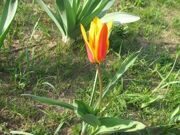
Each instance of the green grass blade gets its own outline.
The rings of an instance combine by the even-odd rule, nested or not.
[[[9,132],[13,135],[35,135],[33,134],[21,131],[11,131]]]
[[[22,96],[27,96],[32,98],[33,99],[46,104],[51,105],[63,107],[71,110],[74,110],[75,107],[73,105],[60,101],[54,100],[49,98],[37,96],[29,94],[22,94]]]
[[[47,6],[42,0],[36,0],[38,3],[49,16],[54,22],[60,31],[63,37],[65,34],[65,30],[64,32],[63,27],[59,22],[57,18],[51,11]]]
[[[98,71],[96,69],[96,74],[94,80],[93,87],[92,91],[89,105],[91,106],[94,98],[95,92],[97,81],[98,75]]]
[[[15,15],[17,8],[18,4],[18,0],[6,0],[5,5],[3,10],[2,15],[0,19],[0,49],[2,45],[6,35],[8,31],[8,29]]]
[[[172,120],[174,117],[180,113],[180,104],[173,112],[171,115],[170,119]]]
[[[167,85],[165,83],[167,79],[168,79],[174,69],[178,58],[178,55],[176,56],[176,59],[175,59],[174,63],[170,71],[169,72],[166,77],[163,79],[155,89],[152,90],[152,93],[154,93],[157,92],[160,88],[162,88]],[[167,84],[168,87],[168,84]],[[165,84],[165,85],[164,84]],[[164,85],[164,86],[163,86]]]
[[[172,113],[170,117],[169,124],[177,123],[180,122],[180,105],[177,106],[177,107]]]
[[[63,126],[65,122],[63,121],[62,121],[57,128],[54,133],[54,135],[59,135],[62,127],[63,127]]]
[[[115,76],[110,82],[106,88],[103,94],[103,97],[109,92],[112,87],[121,77],[134,63],[136,60],[139,54],[139,52],[137,52],[132,54],[130,56],[124,60],[119,70]]]
[[[166,84],[161,86],[160,89],[162,89],[170,85],[176,84],[180,84],[180,81],[173,81],[166,83]]]
[[[154,103],[155,102],[156,102],[163,99],[165,97],[163,95],[159,95],[153,98],[150,98],[148,102],[144,103],[141,104],[141,108],[144,108]]]

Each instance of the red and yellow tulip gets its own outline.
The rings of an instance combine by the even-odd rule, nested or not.
[[[96,17],[91,23],[88,35],[87,35],[85,30],[82,24],[81,25],[81,29],[82,35],[86,45],[87,54],[90,62],[93,63],[101,63],[105,58],[109,48],[109,38],[110,30],[112,26],[112,23],[102,23],[102,21],[98,18]]]

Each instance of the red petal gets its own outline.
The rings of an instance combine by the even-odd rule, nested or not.
[[[98,54],[98,58],[97,56],[99,62],[103,61],[105,58],[107,53],[108,45],[108,28],[106,24],[104,24],[101,30],[99,38]]]

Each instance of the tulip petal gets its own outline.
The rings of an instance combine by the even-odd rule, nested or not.
[[[89,43],[94,51],[95,49],[95,40],[96,30],[95,32],[96,28],[95,26],[96,26],[94,22],[92,21],[90,26],[89,35]]]
[[[82,24],[80,25],[83,38],[85,42],[87,52],[88,58],[91,63],[94,63],[94,60],[93,51],[91,47],[89,41],[88,43],[87,35],[84,28]]]
[[[94,57],[90,50],[88,46],[86,44],[86,49],[89,61],[92,63],[95,63]]]
[[[108,44],[109,40],[108,42],[108,28],[106,24],[104,24],[101,30],[99,38],[98,54],[98,62],[100,62],[104,60],[106,56],[108,48],[109,44],[108,46],[109,42]]]
[[[93,21],[96,27],[95,31],[96,30],[97,31],[95,32],[100,32],[103,25],[102,21],[97,17],[95,17]],[[96,34],[97,34],[98,33],[96,33]]]
[[[86,44],[89,44],[88,41],[86,32],[83,25],[81,24],[80,23],[81,32],[84,40]]]
[[[94,56],[96,57],[94,57],[97,63],[98,61],[99,63],[98,56],[99,40],[100,34],[103,24],[99,18],[97,17],[96,16],[93,20],[93,22],[95,25],[95,35],[94,39],[95,43],[95,49]]]

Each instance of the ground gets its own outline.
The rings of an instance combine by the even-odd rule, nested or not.
[[[29,98],[21,96],[21,94],[32,94],[70,102],[74,99],[80,99],[89,100],[92,85],[95,72],[94,66],[89,63],[86,54],[83,41],[79,40],[69,45],[62,44],[60,34],[56,27],[46,14],[36,3],[30,1],[20,0],[18,10],[15,19],[10,29],[10,32],[5,43],[5,47],[0,50],[0,134],[5,135],[14,130],[25,131],[37,135],[52,135],[58,126],[63,123],[60,134],[77,134],[80,124],[74,124],[79,122],[72,113],[62,109],[46,105],[36,102]],[[170,117],[172,113],[180,104],[180,83],[175,83],[170,85],[169,82],[178,82],[180,79],[180,60],[178,56],[180,52],[180,9],[180,0],[153,0],[149,1],[141,0],[122,0],[115,4],[112,10],[132,13],[141,17],[140,21],[131,24],[120,26],[114,26],[110,39],[110,50],[106,62],[102,64],[103,80],[103,84],[106,85],[116,72],[124,59],[134,52],[141,50],[138,60],[135,63],[123,76],[113,89],[106,99],[106,101],[111,101],[105,114],[113,116],[141,121],[149,127],[145,130],[137,133],[129,133],[132,134],[172,135],[180,133],[179,128],[179,123],[170,123]],[[168,78],[163,82],[162,86],[168,85],[165,87],[158,87],[156,94],[152,92],[169,73]],[[142,104],[148,105],[142,109]],[[155,98],[155,102],[149,103]],[[162,98],[156,98],[161,96]]]

